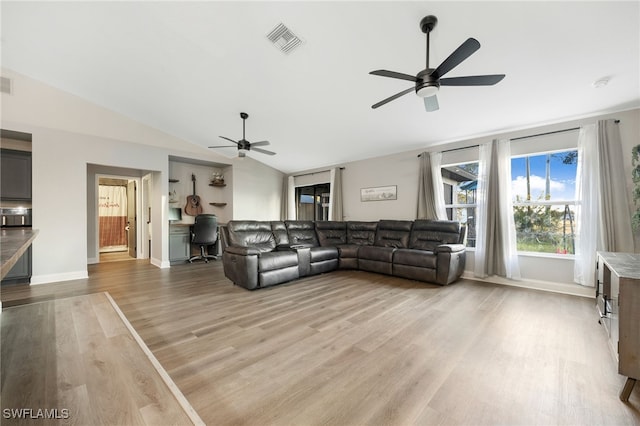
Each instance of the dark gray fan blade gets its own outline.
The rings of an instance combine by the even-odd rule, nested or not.
[[[437,111],[439,108],[438,100],[436,95],[432,95],[434,96],[424,98],[424,102],[426,111],[429,112]]]
[[[219,136],[219,137],[229,141],[237,145],[238,145],[240,144],[236,141],[229,138],[223,136]]]
[[[251,145],[252,147],[257,146],[263,146],[270,145],[270,142],[268,141],[260,141],[258,142],[251,142]]]
[[[237,146],[234,146],[226,145],[224,146],[210,146],[207,148],[233,148],[237,149]]]
[[[275,155],[276,153],[274,152],[259,148],[253,148],[253,143],[252,146],[250,149],[252,151],[254,151],[269,155]]]
[[[463,43],[430,74],[437,79],[443,76],[462,62],[480,48],[480,44],[475,38],[469,38]]]
[[[410,88],[405,90],[385,99],[373,105],[372,106],[373,109],[377,108],[389,102],[415,90],[415,89],[416,88],[412,87]]]
[[[440,86],[479,86],[492,85],[496,84],[502,80],[506,76],[503,74],[498,75],[487,75],[469,76],[461,77],[445,78],[440,80]]]
[[[406,80],[410,81],[415,82],[417,81],[416,77],[411,75],[396,72],[385,70],[378,70],[370,72],[371,75],[376,75],[388,77],[393,78]]]

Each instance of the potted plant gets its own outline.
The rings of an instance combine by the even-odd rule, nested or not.
[[[632,148],[632,180],[634,184],[633,193],[633,197],[634,203],[637,207],[632,217],[633,228],[637,230],[640,229],[640,161],[640,144]]]

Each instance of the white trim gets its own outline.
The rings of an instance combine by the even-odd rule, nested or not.
[[[67,281],[71,280],[84,279],[88,278],[88,273],[87,269],[82,271],[79,271],[63,273],[43,275],[38,275],[32,276],[31,281],[31,285],[35,285],[44,284],[62,281]]]
[[[462,278],[478,281],[510,286],[550,292],[595,299],[595,287],[588,287],[573,283],[561,283],[538,280],[524,279],[517,281],[510,280],[499,276],[492,276],[482,279],[475,277],[472,271],[463,271]]]
[[[88,258],[87,261],[88,264],[95,264],[99,263],[99,259],[95,257],[91,257],[93,258]]]
[[[183,409],[194,425],[206,425],[194,409],[163,367],[144,342],[115,302],[108,292],[104,292],[112,307],[118,315],[140,348],[147,357],[179,404]]]
[[[159,259],[155,258],[151,258],[150,261],[151,264],[157,267],[162,269],[171,267],[170,266],[170,261],[163,261]]]

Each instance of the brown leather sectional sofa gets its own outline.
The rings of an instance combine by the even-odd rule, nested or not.
[[[231,221],[220,229],[223,248],[223,264],[225,276],[238,285],[248,289],[263,288],[290,281],[306,276],[329,272],[338,269],[356,269],[444,285],[452,283],[461,276],[465,266],[464,226],[452,221],[418,220],[413,221],[393,220],[382,220],[377,222],[339,221]]]

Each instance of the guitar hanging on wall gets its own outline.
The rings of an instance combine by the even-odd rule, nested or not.
[[[203,208],[201,204],[200,197],[196,195],[196,191],[195,186],[196,179],[194,174],[192,174],[193,190],[193,195],[187,196],[187,202],[184,210],[186,215],[196,216],[203,213]]]

